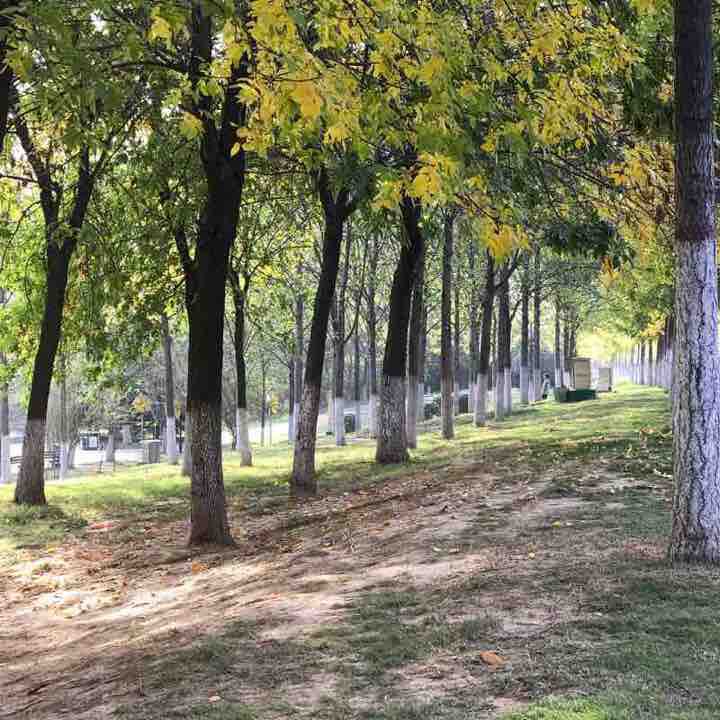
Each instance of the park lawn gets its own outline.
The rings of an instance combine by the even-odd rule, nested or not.
[[[661,390],[623,386],[614,394],[576,405],[541,404],[481,430],[462,419],[455,442],[441,441],[432,422],[409,466],[376,468],[369,439],[338,449],[323,442],[318,452],[322,492],[318,500],[299,506],[286,499],[291,456],[287,445],[256,452],[254,468],[244,469],[232,453],[226,459],[226,482],[237,549],[186,549],[188,484],[173,467],[139,468],[48,486],[48,510],[22,511],[11,505],[9,488],[0,489],[0,584],[7,596],[0,609],[1,641],[0,714],[50,719],[71,711],[75,718],[180,719],[350,718],[398,720],[504,717],[520,720],[710,719],[720,704],[718,595],[720,574],[701,568],[670,569],[664,561],[672,491],[667,399]]]

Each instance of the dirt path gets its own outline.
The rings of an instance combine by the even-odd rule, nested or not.
[[[233,507],[233,527],[242,529],[238,549],[197,553],[177,544],[188,533],[184,523],[136,526],[105,522],[90,527],[86,535],[16,567],[4,580],[0,597],[0,718],[104,718],[114,714],[134,718],[416,717],[394,713],[394,708],[431,707],[425,717],[455,717],[453,707],[472,708],[473,717],[494,717],[553,687],[571,687],[578,682],[542,668],[544,650],[558,642],[567,626],[587,615],[583,603],[598,588],[607,589],[610,559],[619,553],[656,557],[662,550],[653,542],[632,548],[618,542],[597,517],[610,521],[626,507],[611,497],[616,488],[634,484],[600,458],[567,466],[576,486],[588,488],[562,497],[552,496],[557,470],[503,471],[507,458],[499,451],[481,461],[465,455],[447,467],[350,493],[329,495],[303,507],[267,510],[258,505]]]

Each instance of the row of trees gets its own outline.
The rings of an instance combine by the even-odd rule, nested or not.
[[[246,353],[262,338],[284,339],[295,442],[291,490],[298,498],[316,493],[315,448],[328,336],[332,334],[335,415],[343,419],[345,347],[351,342],[356,400],[361,354],[367,355],[371,419],[380,463],[405,461],[413,443],[429,323],[438,322],[446,437],[451,435],[461,327],[466,331],[475,420],[484,423],[493,335],[496,372],[496,416],[511,410],[509,367],[513,321],[521,328],[521,399],[537,393],[543,304],[553,306],[556,378],[563,379],[563,358],[572,353],[580,324],[597,298],[626,335],[654,337],[674,307],[678,377],[691,375],[704,365],[715,321],[709,284],[698,285],[691,271],[702,261],[708,279],[713,271],[706,250],[683,253],[691,236],[709,242],[711,209],[701,221],[690,205],[707,194],[707,179],[688,169],[708,164],[707,139],[689,119],[711,104],[709,30],[693,24],[710,3],[692,2],[675,19],[679,64],[687,52],[689,85],[676,96],[678,223],[672,205],[671,137],[667,125],[672,67],[664,60],[672,26],[669,6],[575,1],[561,4],[473,2],[438,6],[383,0],[344,4],[230,0],[221,3],[70,0],[54,3],[8,2],[1,12],[0,140],[2,144],[3,285],[13,299],[3,309],[3,381],[30,365],[27,421],[16,501],[44,503],[43,464],[49,390],[60,344],[77,344],[106,375],[124,359],[140,356],[159,324],[167,345],[169,331],[161,318],[185,316],[188,337],[187,404],[193,542],[230,543],[222,469],[223,378],[234,364],[237,444],[246,462],[251,462],[247,428]],[[685,439],[697,431],[690,387],[675,406]],[[709,477],[700,460],[680,453],[678,479]],[[667,274],[666,238],[676,223],[679,272]],[[686,543],[691,522],[678,523],[677,556],[701,552]],[[226,333],[233,337],[234,362],[229,364],[222,350]],[[649,301],[657,285],[668,288],[666,304]],[[383,360],[378,359],[379,324],[385,330]],[[701,316],[701,327],[686,324],[691,314]]]

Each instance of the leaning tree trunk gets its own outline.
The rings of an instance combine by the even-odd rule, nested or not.
[[[167,316],[164,313],[161,318],[163,337],[163,343],[165,370],[166,416],[166,450],[169,464],[176,464],[178,461],[178,453],[175,416],[174,375],[172,348],[172,337],[169,330],[169,325]]]
[[[405,379],[408,327],[411,293],[419,263],[423,253],[423,235],[420,227],[421,205],[408,197],[402,199],[401,207],[405,237],[394,276],[390,299],[388,331],[384,358],[376,453],[376,461],[382,464],[404,462],[409,459],[407,444],[405,414]]]
[[[417,448],[417,425],[423,418],[420,414],[419,396],[423,394],[420,375],[422,346],[423,341],[422,332],[424,313],[424,257],[421,257],[413,288],[408,349],[408,387],[406,428],[408,448]]]
[[[323,368],[330,310],[335,290],[339,266],[344,222],[348,215],[347,192],[341,191],[344,198],[336,202],[330,197],[329,180],[323,171],[318,178],[325,219],[321,269],[316,294],[306,363],[300,414],[298,420],[291,481],[291,492],[297,496],[317,494],[317,480],[315,476],[315,450]]]
[[[720,361],[717,344],[717,318],[718,308],[716,259],[714,154],[712,1],[708,0],[688,0],[675,3],[676,109],[675,175],[676,179],[676,331],[675,382],[677,386],[673,411],[674,473],[676,486],[669,557],[674,562],[720,562]]]
[[[15,491],[15,503],[41,505],[46,503],[44,488],[44,456],[48,402],[55,361],[60,338],[70,258],[70,252],[51,241],[47,245],[47,268],[44,310],[39,343],[35,358],[29,399],[20,470]]]
[[[479,427],[485,426],[487,417],[488,378],[491,353],[492,322],[495,288],[495,266],[494,261],[490,253],[486,252],[485,290],[483,300],[483,310],[480,339],[480,348],[478,362],[478,371],[476,384],[475,425]]]
[[[445,439],[452,439],[454,435],[454,405],[453,401],[454,379],[453,345],[452,340],[452,291],[453,269],[453,216],[448,213],[445,218],[444,225],[444,238],[442,268],[441,327],[441,408],[442,434]]]
[[[522,405],[528,405],[530,400],[529,393],[529,373],[530,369],[529,360],[529,334],[530,280],[529,253],[525,253],[523,259],[523,272],[521,282],[521,347],[520,370],[520,393]]]

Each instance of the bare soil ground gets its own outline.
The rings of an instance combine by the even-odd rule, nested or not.
[[[163,718],[493,718],[519,712],[552,693],[572,698],[607,691],[621,671],[594,659],[615,657],[618,638],[606,627],[626,612],[628,582],[668,576],[663,560],[670,483],[664,478],[667,440],[661,437],[650,449],[634,430],[626,443],[589,453],[559,439],[549,448],[521,440],[487,450],[479,438],[442,466],[414,466],[404,475],[345,491],[331,489],[304,506],[242,493],[233,497],[232,522],[238,541],[237,549],[190,550],[183,545],[187,522],[105,518],[51,548],[28,549],[0,578],[0,718]]]

